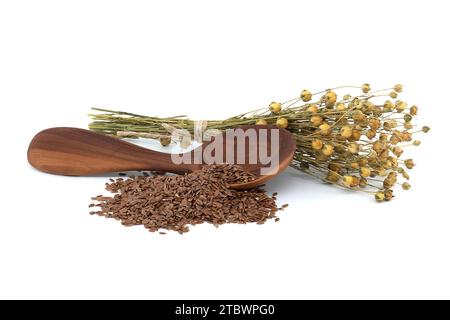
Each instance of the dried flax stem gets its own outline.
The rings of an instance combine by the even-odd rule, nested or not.
[[[147,133],[143,132],[125,131],[117,131],[116,135],[119,137],[124,138],[134,138],[139,137],[139,138],[158,139],[162,137],[162,135],[161,134]]]

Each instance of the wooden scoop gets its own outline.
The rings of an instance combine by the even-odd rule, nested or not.
[[[60,128],[51,128],[38,133],[31,142],[28,151],[28,162],[37,169],[47,173],[72,176],[78,176],[125,171],[146,170],[176,173],[180,174],[200,170],[205,163],[204,157],[194,164],[195,151],[202,152],[215,140],[204,143],[196,149],[182,155],[192,159],[191,163],[174,164],[170,153],[159,152],[141,147],[117,138],[82,129],[62,127]],[[257,140],[245,139],[245,148],[240,147],[237,138],[224,132],[222,135],[224,160],[228,151],[233,150],[234,156],[245,153],[245,162],[232,162],[241,166],[245,170],[253,173],[258,177],[250,182],[231,185],[232,189],[246,189],[255,187],[262,184],[278,174],[288,166],[293,158],[296,147],[295,140],[292,134],[286,130],[271,126],[245,126],[237,128],[249,136],[252,136],[250,131],[256,132]],[[272,158],[278,156],[278,165],[261,175],[260,169],[269,166],[258,161],[252,163],[250,153],[256,149],[260,149]],[[278,142],[278,148],[274,148],[274,154],[271,154],[272,141]],[[277,135],[274,130],[278,130],[278,141],[271,138]],[[267,139],[261,139],[267,135]],[[212,156],[217,153],[211,152]]]

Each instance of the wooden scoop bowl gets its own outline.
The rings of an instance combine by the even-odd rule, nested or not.
[[[34,168],[47,173],[72,176],[80,176],[125,171],[146,170],[168,172],[180,174],[201,169],[205,164],[203,159],[200,163],[185,164],[187,163],[176,164],[172,161],[170,153],[159,152],[141,147],[117,138],[82,129],[62,127],[47,129],[37,134],[30,143],[28,151],[28,161]],[[246,132],[251,129],[256,131],[258,137],[257,144],[252,144],[246,139],[245,150],[237,148],[237,138],[228,138],[226,134],[222,133],[224,159],[226,159],[226,144],[232,143],[235,157],[239,152],[245,151],[245,163],[237,163],[245,170],[253,173],[258,177],[250,182],[230,185],[234,189],[247,189],[255,187],[264,183],[281,172],[291,163],[296,147],[295,140],[292,134],[286,130],[271,126],[244,126],[239,128]],[[261,175],[260,169],[267,166],[260,163],[252,163],[249,159],[249,152],[255,148],[262,148],[271,158],[271,130],[278,130],[279,146],[275,151],[278,155],[278,165],[267,174]],[[268,139],[258,139],[263,129],[267,132]],[[203,143],[200,147],[202,152],[212,141]],[[193,159],[195,149],[184,155]]]

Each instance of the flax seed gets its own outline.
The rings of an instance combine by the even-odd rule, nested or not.
[[[106,190],[111,192],[113,196],[98,196],[93,198],[98,202],[90,206],[98,207],[99,211],[90,213],[119,220],[126,226],[143,225],[150,231],[165,234],[164,230],[170,230],[182,233],[189,231],[189,226],[204,223],[209,223],[215,226],[227,223],[253,223],[262,224],[269,219],[276,218],[275,214],[279,210],[274,199],[266,194],[261,187],[243,191],[229,189],[227,185],[252,181],[256,176],[235,165],[222,164],[204,166],[202,170],[183,175],[159,175],[130,177],[126,179],[120,178],[106,184]]]

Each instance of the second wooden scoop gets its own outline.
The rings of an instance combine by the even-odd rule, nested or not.
[[[190,172],[201,169],[204,164],[186,163],[176,164],[172,161],[171,154],[159,152],[141,147],[131,143],[112,137],[82,129],[62,127],[47,129],[37,134],[31,142],[28,151],[28,162],[37,169],[47,173],[74,176],[90,175],[123,171],[146,170],[179,173]],[[269,133],[266,140],[258,139],[258,145],[253,145],[246,143],[245,149],[237,150],[236,138],[228,138],[224,132],[223,137],[223,147],[224,157],[226,157],[226,144],[232,143],[234,152],[245,152],[245,163],[238,163],[244,170],[249,171],[257,175],[256,179],[249,182],[232,185],[233,189],[247,189],[262,184],[285,169],[291,162],[296,148],[295,141],[291,133],[286,130],[270,126],[245,126],[239,128],[245,131],[254,130],[259,138],[262,129]],[[265,148],[271,157],[277,154],[271,154],[271,129],[278,129],[278,146],[275,150],[278,154],[278,166],[268,174],[260,175],[260,169],[265,166],[259,162],[251,163],[248,156],[249,151],[255,148]],[[207,142],[198,147],[204,150],[211,142]],[[193,159],[195,149],[186,154]]]

